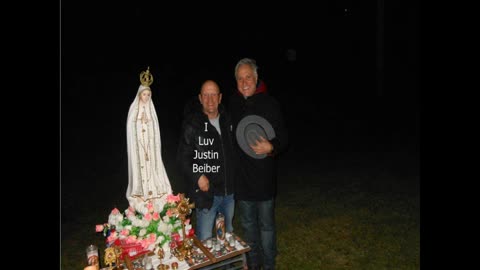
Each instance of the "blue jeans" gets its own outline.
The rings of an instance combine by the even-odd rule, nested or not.
[[[264,269],[275,269],[275,258],[277,254],[276,239],[276,233],[274,211],[274,199],[270,200],[262,201],[244,201],[240,200],[237,202],[240,210],[240,223],[245,234],[244,237],[247,244],[251,247],[251,251],[247,253],[247,260],[249,268],[259,267],[262,263],[262,257]]]
[[[225,196],[214,196],[214,200],[211,208],[209,209],[206,208],[202,209],[196,209],[196,227],[195,231],[196,235],[200,241],[202,241],[212,237],[212,230],[213,230],[217,213],[218,212],[222,213],[225,217],[225,222],[226,232],[233,232],[233,227],[232,222],[234,213],[235,203],[234,199],[233,194]]]

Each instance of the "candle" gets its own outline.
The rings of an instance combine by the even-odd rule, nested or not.
[[[146,259],[145,268],[147,270],[153,269],[152,260],[150,257]]]
[[[235,239],[233,235],[232,235],[229,240],[229,244],[233,247],[235,247]]]
[[[86,250],[87,258],[88,265],[98,265],[98,247],[94,245],[89,245]]]
[[[223,242],[225,239],[225,218],[223,214],[222,213],[218,213],[215,223],[216,229],[216,233],[217,239],[219,242]]]

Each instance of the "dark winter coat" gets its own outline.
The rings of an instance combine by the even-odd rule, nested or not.
[[[210,122],[206,114],[203,113],[201,105],[198,101],[194,101],[187,105],[184,111],[185,113],[177,154],[177,162],[180,166],[183,177],[186,181],[189,198],[195,203],[195,207],[199,209],[207,208],[211,208],[213,201],[213,196],[223,196],[232,194],[234,187],[234,177],[235,171],[234,162],[232,126],[230,118],[221,103],[219,104],[221,136]],[[208,192],[201,191],[198,186],[198,179],[203,174],[208,178],[210,187]],[[207,163],[209,168],[218,167],[218,172],[200,172],[198,168],[204,168]],[[211,155],[207,157],[194,159],[195,156],[207,154]]]
[[[257,115],[266,119],[272,126],[275,132],[276,137],[270,141],[274,147],[274,151],[266,157],[262,159],[254,159],[242,151],[234,137],[234,145],[238,154],[238,160],[237,165],[239,169],[235,179],[235,198],[240,200],[257,201],[272,199],[276,193],[276,156],[280,153],[286,150],[288,139],[287,131],[281,111],[280,105],[277,100],[268,94],[264,88],[258,88],[255,94],[245,99],[240,93],[235,93],[230,97],[229,104],[229,111],[232,117],[233,129],[235,131],[238,124],[243,118],[249,115]]]

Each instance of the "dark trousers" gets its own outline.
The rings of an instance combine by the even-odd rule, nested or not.
[[[263,264],[265,270],[271,270],[275,269],[275,258],[277,254],[275,221],[274,212],[274,199],[263,201],[245,201],[239,200],[238,203],[240,214],[240,223],[245,234],[244,239],[251,248],[251,251],[247,253],[247,260],[249,269],[253,269]]]

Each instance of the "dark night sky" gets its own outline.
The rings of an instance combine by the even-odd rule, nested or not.
[[[143,2],[126,4],[120,2],[110,5],[98,2],[93,6],[81,1],[74,3],[62,3],[61,59],[62,65],[61,111],[62,149],[62,182],[68,191],[68,183],[84,175],[109,175],[113,170],[126,180],[126,139],[125,123],[129,107],[135,96],[139,84],[138,75],[149,65],[154,76],[153,97],[159,119],[162,138],[162,149],[168,173],[172,171],[184,103],[197,92],[202,81],[212,78],[218,81],[226,98],[235,88],[233,73],[236,62],[243,57],[255,58],[260,68],[259,74],[269,87],[270,93],[279,99],[283,106],[293,145],[290,151],[301,151],[301,146],[295,147],[297,141],[311,140],[314,148],[342,149],[346,137],[349,142],[359,142],[351,148],[362,149],[362,145],[375,141],[383,141],[382,147],[393,143],[418,145],[419,107],[419,15],[417,6],[386,6],[384,48],[385,83],[381,92],[377,89],[376,58],[376,5],[353,6],[350,1],[329,2],[313,12],[307,8],[303,13],[286,5],[277,10],[254,8],[252,12],[239,12],[240,7],[226,9],[222,12],[199,10],[195,7],[167,8],[160,3]],[[298,54],[298,60],[291,62],[286,59],[287,49],[294,49]],[[349,9],[349,16],[344,16],[343,6]],[[355,135],[365,139],[354,139]]]

